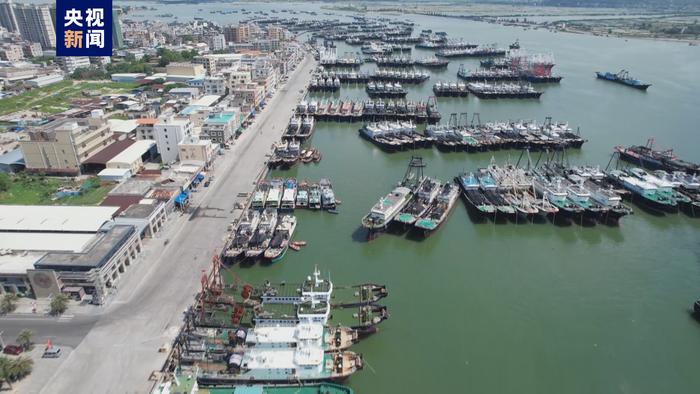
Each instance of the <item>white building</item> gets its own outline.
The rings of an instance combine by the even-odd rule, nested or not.
[[[163,163],[171,163],[177,161],[178,157],[178,143],[183,140],[186,136],[192,135],[192,125],[188,118],[176,118],[171,116],[160,120],[155,124],[153,129],[158,150],[160,154]]]
[[[89,57],[67,56],[59,56],[55,58],[56,64],[64,71],[67,73],[73,73],[76,69],[81,68],[89,68],[91,64]]]
[[[223,50],[226,46],[226,40],[224,35],[222,34],[217,34],[219,35],[215,35],[210,38],[210,47],[212,51]]]
[[[222,96],[226,95],[227,87],[225,79],[219,76],[213,76],[211,77],[206,77],[204,80],[204,91],[206,95],[215,95]]]

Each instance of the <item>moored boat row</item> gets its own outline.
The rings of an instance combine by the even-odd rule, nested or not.
[[[414,123],[436,123],[440,121],[441,115],[437,106],[437,101],[433,98],[423,101],[414,102],[401,99],[391,99],[385,100],[380,98],[376,100],[331,100],[319,102],[315,101],[308,102],[304,100],[297,106],[296,113],[299,116],[305,115],[312,116],[317,120],[326,121],[347,121],[351,122],[360,121],[374,121],[391,120],[410,121]]]

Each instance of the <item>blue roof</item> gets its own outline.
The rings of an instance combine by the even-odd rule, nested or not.
[[[205,108],[203,106],[195,105],[190,105],[186,107],[178,114],[185,115],[189,115],[200,110],[201,108]]]
[[[0,164],[10,165],[17,164],[25,164],[23,155],[21,149],[16,149],[0,156]]]
[[[234,115],[231,113],[219,113],[217,114],[213,114],[208,117],[205,122],[208,123],[228,123]]]

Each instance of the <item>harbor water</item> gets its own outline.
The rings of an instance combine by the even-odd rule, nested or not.
[[[460,200],[444,225],[425,241],[402,235],[384,234],[368,244],[359,222],[373,204],[402,178],[411,155],[420,154],[428,164],[424,174],[448,181],[461,171],[486,166],[493,155],[498,163],[518,160],[518,151],[471,154],[463,152],[443,153],[434,148],[388,154],[357,135],[361,123],[319,123],[309,145],[321,149],[323,161],[274,172],[270,175],[312,180],[329,177],[342,204],[337,215],[299,210],[296,239],[309,242],[300,252],[289,251],[284,260],[271,266],[231,267],[232,272],[249,282],[302,280],[316,265],[337,284],[371,282],[387,284],[391,296],[384,301],[392,315],[375,334],[352,348],[366,358],[366,368],[346,381],[357,393],[693,393],[700,387],[700,324],[688,313],[693,302],[700,297],[700,221],[681,214],[663,217],[653,216],[634,206],[635,214],[622,219],[619,227],[556,226],[552,224],[474,223]],[[700,48],[682,44],[555,33],[453,19],[408,15],[393,16],[417,22],[415,34],[426,28],[477,43],[505,46],[517,39],[528,53],[552,53],[556,60],[555,73],[564,77],[561,84],[544,86],[541,100],[480,100],[471,95],[467,98],[440,98],[438,103],[445,122],[451,113],[480,113],[481,121],[542,120],[547,116],[579,128],[588,142],[579,150],[569,150],[570,163],[607,165],[614,145],[643,144],[653,136],[657,147],[673,148],[680,157],[700,162],[700,100]],[[428,99],[435,81],[455,81],[460,62],[474,70],[479,61],[452,59],[447,70],[431,71],[431,78],[422,85],[408,85],[410,100]],[[618,71],[623,68],[653,86],[646,92],[595,79],[594,71]],[[181,5],[167,12],[182,12],[181,21],[192,17],[191,7],[205,10],[198,15],[207,19],[210,10],[231,9],[224,3]],[[313,97],[366,99],[363,85],[344,85],[337,94],[314,93]],[[292,8],[325,12],[313,4],[291,5],[285,3],[276,8]],[[337,53],[359,52],[359,48],[338,43]],[[211,19],[224,24],[242,16],[217,15]],[[244,4],[243,8],[269,10],[272,5]],[[433,52],[413,49],[413,57],[426,57]],[[366,64],[362,71],[374,69],[374,64]]]

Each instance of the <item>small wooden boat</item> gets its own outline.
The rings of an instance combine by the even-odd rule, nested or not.
[[[338,210],[333,208],[334,209],[329,209],[326,211],[332,214],[339,214],[339,211]]]
[[[298,251],[302,248],[294,243],[290,243],[292,244],[289,244],[289,248],[295,251]]]

